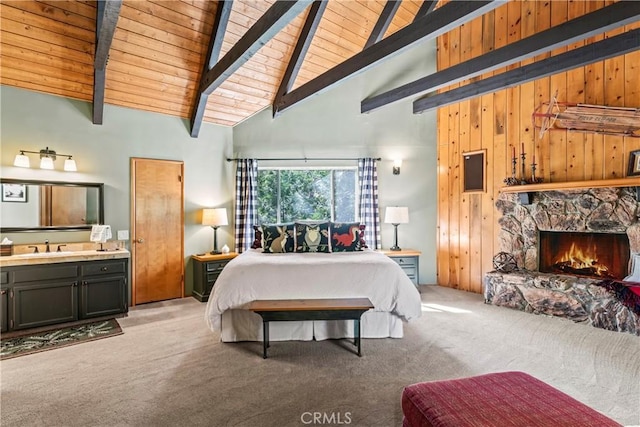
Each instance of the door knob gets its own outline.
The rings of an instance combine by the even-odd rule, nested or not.
[[[139,243],[144,243],[144,239],[142,238],[138,238],[137,241]]]

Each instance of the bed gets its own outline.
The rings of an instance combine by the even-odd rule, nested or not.
[[[259,315],[245,309],[250,301],[262,299],[356,298],[354,297],[368,297],[376,308],[364,313],[361,320],[363,338],[401,338],[403,334],[403,323],[421,316],[421,302],[419,292],[400,266],[384,254],[370,250],[334,253],[265,253],[255,248],[243,253],[228,263],[217,280],[205,311],[206,322],[212,331],[219,333],[222,342],[253,341],[262,341],[262,320]],[[353,337],[353,320],[334,321],[274,322],[270,330],[270,341],[294,340],[318,340]]]

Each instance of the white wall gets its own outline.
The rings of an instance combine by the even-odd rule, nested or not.
[[[419,115],[412,114],[412,99],[397,102],[367,114],[360,114],[360,102],[367,97],[393,88],[435,71],[435,42],[425,42],[385,62],[340,83],[322,93],[301,102],[273,119],[270,109],[266,109],[233,128],[234,156],[263,158],[286,157],[381,157],[378,167],[380,208],[383,221],[385,206],[409,206],[410,223],[398,226],[399,247],[420,249],[420,284],[436,284],[436,117],[434,111]],[[382,224],[382,244],[385,249],[393,244],[393,227],[389,224]],[[392,175],[392,162],[397,157],[404,159],[400,175]],[[301,164],[288,162],[262,162],[266,165],[283,166]],[[307,166],[318,165],[314,162],[306,162]]]
[[[176,117],[130,109],[105,105],[103,125],[93,125],[91,118],[91,103],[84,102],[28,91],[6,86],[0,86],[0,119],[1,155],[0,176],[7,178],[85,182],[100,182],[105,184],[105,222],[112,226],[112,230],[130,230],[130,158],[137,157],[184,161],[185,227],[185,293],[190,294],[192,287],[191,270],[189,261],[190,255],[211,250],[213,236],[211,228],[198,224],[200,209],[204,207],[232,207],[233,187],[233,165],[224,160],[232,153],[232,128],[203,123],[199,138],[190,138],[188,121]],[[59,158],[55,163],[56,171],[47,171],[37,168],[38,155],[31,155],[32,168],[28,169],[12,167],[13,159],[20,149],[38,151],[46,146],[60,153],[72,154],[78,166],[78,172],[62,172],[63,159]],[[17,243],[43,243],[45,239],[55,242],[88,241],[89,232],[64,232],[32,233],[2,234]],[[218,229],[219,245],[228,244],[232,247],[232,226]]]

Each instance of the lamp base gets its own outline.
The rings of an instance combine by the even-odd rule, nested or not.
[[[394,251],[401,251],[402,249],[400,247],[396,246],[391,246],[389,250]]]
[[[213,250],[209,253],[213,255],[222,254],[222,252],[221,251]]]

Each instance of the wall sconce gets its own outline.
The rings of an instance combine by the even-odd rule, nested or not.
[[[30,166],[30,158],[24,153],[36,154],[40,154],[40,169],[54,170],[54,162],[58,156],[68,157],[67,158],[64,163],[64,171],[77,171],[76,161],[72,159],[72,155],[64,154],[57,154],[53,149],[52,151],[47,147],[39,151],[19,150],[20,154],[16,155],[13,166],[29,168]]]
[[[393,174],[395,175],[399,175],[400,173],[400,169],[402,165],[402,159],[395,159],[393,165]]]
[[[209,253],[214,254],[218,254],[222,253],[218,250],[217,237],[217,229],[221,226],[228,225],[227,212],[226,208],[213,208],[211,209],[203,209],[202,216],[202,224],[211,226],[214,230],[214,243],[213,250]]]

